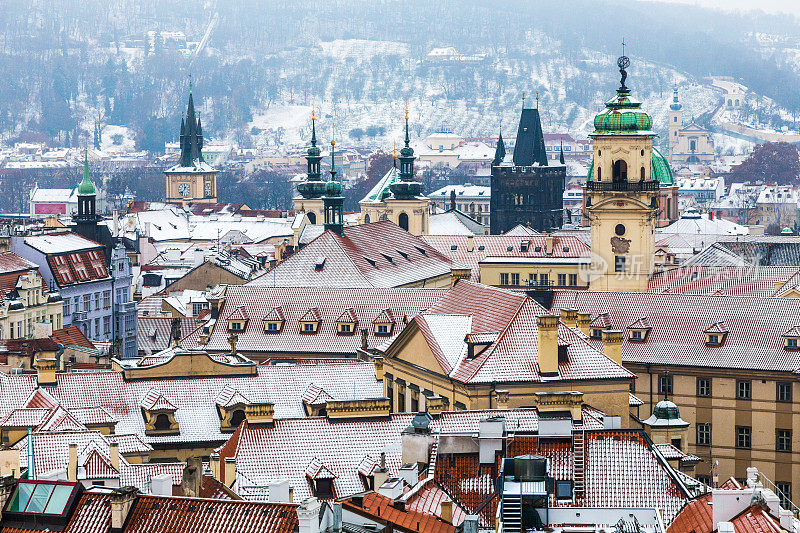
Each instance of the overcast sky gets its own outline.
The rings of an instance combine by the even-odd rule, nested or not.
[[[751,0],[663,0],[669,2],[691,4],[730,11],[744,11],[758,9],[771,13],[790,13],[796,16],[800,17],[800,0],[758,0],[756,3]]]

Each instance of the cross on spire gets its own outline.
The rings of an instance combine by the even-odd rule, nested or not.
[[[535,93],[536,105],[536,109],[538,109],[539,97],[539,93],[537,90]]]
[[[522,105],[523,109],[524,109],[526,94],[525,90],[524,92],[523,90],[522,97]]]

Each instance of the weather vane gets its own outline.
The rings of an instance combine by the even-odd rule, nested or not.
[[[523,90],[522,97],[522,106],[524,109],[525,100],[526,96],[526,92],[524,91]]]
[[[538,109],[539,96],[539,92],[537,90],[535,93],[536,105],[536,109]]]

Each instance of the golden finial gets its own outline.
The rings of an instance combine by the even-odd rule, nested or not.
[[[331,146],[335,146],[335,124],[332,124],[332,133]]]
[[[315,106],[313,102],[312,103],[312,121],[315,120]]]
[[[408,101],[406,98],[405,103],[405,118],[406,122],[409,118],[408,113]]]
[[[396,140],[393,140],[393,158],[397,159],[396,158],[397,156],[396,147]]]
[[[539,97],[539,93],[537,90],[535,93],[536,105],[537,110],[538,108]]]
[[[522,94],[522,98],[523,108],[524,106],[524,102],[526,97],[526,93],[524,90]]]

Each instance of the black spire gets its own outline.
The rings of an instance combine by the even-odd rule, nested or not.
[[[499,166],[503,161],[505,157],[506,153],[505,145],[502,136],[502,122],[501,122],[499,135],[494,158],[492,165],[495,166]]]
[[[181,167],[189,167],[194,166],[195,162],[204,162],[202,154],[203,140],[202,127],[199,118],[197,118],[193,101],[193,97],[190,85],[190,91],[185,122],[182,117],[180,149],[181,147],[181,154],[179,163]]]
[[[330,153],[331,157],[330,181],[324,184],[324,188],[325,194],[322,198],[325,218],[324,223],[325,231],[330,230],[341,236],[343,235],[343,206],[344,198],[342,195],[342,184],[336,180],[335,157],[335,141],[332,127],[332,136]]]
[[[513,161],[516,166],[531,166],[535,163],[541,166],[546,166],[548,165],[540,117],[538,109],[525,108],[523,99],[523,107],[514,149]]]
[[[559,161],[562,166],[563,164],[564,166],[565,162],[563,147],[563,139],[561,139],[560,144],[560,150]]]

